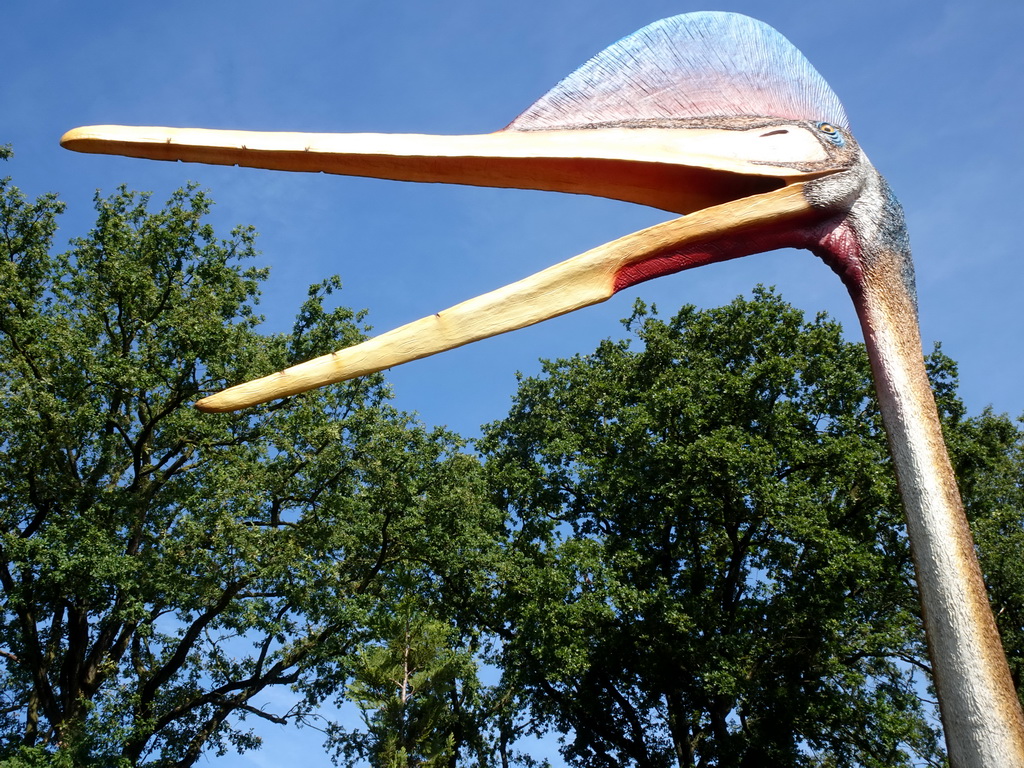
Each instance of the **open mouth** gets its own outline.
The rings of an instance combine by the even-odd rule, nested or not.
[[[232,410],[390,367],[603,301],[624,287],[664,274],[792,244],[802,217],[823,216],[809,203],[804,185],[851,166],[859,152],[847,133],[845,111],[825,81],[790,42],[767,25],[737,14],[697,13],[658,21],[602,51],[559,83],[502,131],[481,135],[319,134],[96,126],[74,129],[62,137],[63,146],[80,151],[160,159],[420,181],[532,189],[601,196],[662,209],[685,216],[629,235],[512,284],[349,348],[205,398],[196,405],[206,411]]]
[[[504,287],[356,345],[204,398],[196,406],[205,411],[230,411],[367,374],[542,321],[605,300],[622,288],[662,275],[763,250],[775,231],[793,231],[796,220],[815,214],[802,190],[809,181],[845,169],[817,134],[814,124],[743,118],[718,128],[709,120],[675,122],[670,125],[616,126],[552,130],[509,130],[475,136],[440,136],[388,134],[311,134],[110,126],[76,128],[62,137],[63,146],[80,151],[158,159],[419,181],[544,190],[593,195],[646,205],[686,215],[618,239]]]

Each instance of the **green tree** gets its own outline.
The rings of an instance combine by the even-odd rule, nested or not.
[[[424,606],[415,579],[409,579],[405,598],[388,609],[380,624],[390,629],[381,640],[360,648],[346,696],[362,710],[366,731],[338,735],[339,753],[351,760],[356,756],[364,758],[375,768],[443,768],[457,765],[458,751],[456,744],[465,742],[466,720],[477,721],[474,712],[480,703],[477,669],[472,646],[459,642],[458,628],[439,619],[436,611]],[[484,744],[478,739],[476,755],[483,750]]]
[[[932,707],[921,698],[927,669],[902,518],[863,346],[842,341],[839,326],[821,316],[809,322],[772,292],[759,289],[753,298],[706,312],[687,306],[666,323],[639,306],[627,324],[633,339],[603,343],[592,355],[545,363],[543,376],[523,380],[509,417],[488,427],[481,446],[497,496],[511,515],[503,600],[505,680],[567,737],[563,754],[579,766],[904,766],[942,762]]]
[[[60,203],[50,194],[30,203],[6,178],[0,185],[0,677],[0,758],[58,764],[189,766],[204,752],[259,745],[245,718],[313,723],[318,704],[345,688],[361,647],[383,636],[380,607],[398,599],[404,588],[394,575],[404,563],[423,579],[423,590],[469,588],[500,520],[484,501],[479,464],[449,432],[428,431],[388,405],[389,389],[378,375],[231,415],[202,415],[190,405],[202,394],[360,340],[362,315],[343,308],[325,309],[325,298],[340,285],[336,278],[312,287],[291,334],[263,335],[254,309],[266,271],[242,264],[255,254],[253,231],[241,227],[221,241],[204,221],[211,202],[193,187],[175,193],[161,211],[149,212],[147,196],[125,191],[96,200],[98,222],[64,254],[51,253]],[[295,691],[293,703],[271,708],[271,690]]]

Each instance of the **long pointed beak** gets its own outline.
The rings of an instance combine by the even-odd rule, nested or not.
[[[316,134],[115,126],[88,126],[71,130],[60,139],[63,147],[82,152],[293,171],[315,172],[421,182],[434,182],[579,193],[627,201],[683,214],[783,186],[793,181],[822,175],[827,156],[820,143],[802,126],[781,130],[774,126],[742,130],[706,128],[597,128],[588,130],[504,131],[483,135],[441,136],[410,134]]]
[[[734,129],[705,128],[597,128],[585,130],[509,131],[473,136],[269,133],[186,129],[97,126],[74,129],[61,138],[63,147],[85,152],[297,171],[314,171],[381,178],[560,191],[609,197],[690,215],[628,235],[510,285],[348,348],[212,395],[196,403],[202,411],[230,411],[374,372],[531,324],[605,300],[621,288],[652,277],[785,245],[771,234],[792,230],[795,222],[816,215],[803,192],[805,182],[843,169],[832,164],[821,142],[802,124]]]

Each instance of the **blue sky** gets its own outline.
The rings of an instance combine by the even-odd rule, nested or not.
[[[972,413],[987,405],[1016,416],[1024,412],[1024,308],[1020,230],[1024,151],[1021,141],[1024,5],[1017,0],[867,0],[845,4],[788,0],[730,2],[717,7],[678,0],[519,0],[509,3],[353,0],[349,2],[184,0],[174,3],[113,2],[77,4],[48,0],[7,0],[2,11],[5,68],[0,80],[0,143],[12,143],[17,156],[2,169],[30,196],[56,190],[69,205],[57,242],[85,233],[94,220],[91,199],[97,189],[108,195],[120,184],[153,192],[159,202],[188,180],[199,181],[217,203],[213,222],[224,234],[233,224],[255,224],[264,263],[273,267],[262,305],[269,331],[287,330],[309,284],[337,272],[345,283],[340,302],[370,309],[369,321],[381,332],[517,279],[669,215],[623,203],[550,193],[425,185],[71,154],[57,146],[61,133],[78,125],[109,123],[274,130],[475,133],[500,129],[562,77],[611,42],[661,17],[709,8],[747,13],[774,25],[804,52],[843,100],[857,138],[905,206],[914,249],[925,347],[938,340],[960,364],[963,394]],[[811,314],[824,310],[843,322],[851,338],[860,338],[849,300],[836,276],[807,252],[779,251],[644,283],[596,307],[396,369],[390,374],[400,406],[469,436],[507,411],[517,372],[535,373],[539,360],[591,351],[602,337],[617,336],[636,295],[670,313],[683,303],[717,307],[762,281]],[[274,750],[289,750],[293,742],[279,738],[262,753],[230,765],[274,765]],[[309,766],[328,764],[307,753]]]

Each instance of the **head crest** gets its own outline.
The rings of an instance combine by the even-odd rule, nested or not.
[[[747,116],[822,121],[848,129],[846,114],[832,89],[794,45],[772,27],[743,15],[719,12],[702,12],[675,16],[649,25],[604,50],[558,84],[508,126],[510,130],[558,129],[657,119],[666,120],[691,118]]]

